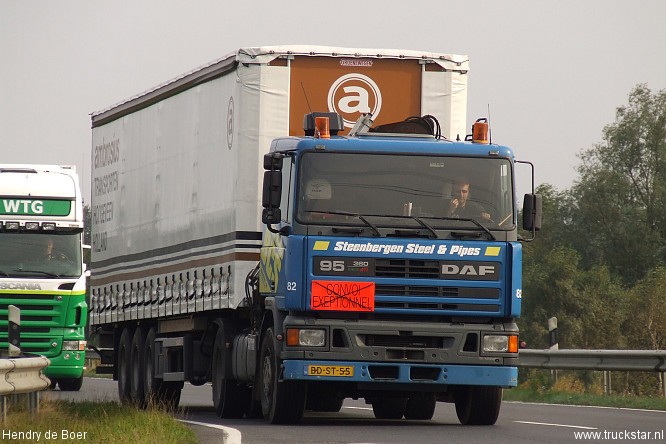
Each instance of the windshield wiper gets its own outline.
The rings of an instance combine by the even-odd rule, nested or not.
[[[60,275],[55,273],[43,271],[41,270],[31,270],[17,269],[12,271],[17,272],[31,274],[38,274],[50,277],[60,278],[62,276]]]
[[[486,227],[476,220],[475,219],[461,218],[458,220],[470,221],[472,222],[484,231],[489,236],[491,240],[496,240],[495,236],[493,235],[491,231],[486,228]]]
[[[426,223],[420,218],[416,216],[410,216],[415,220],[422,226],[427,229],[432,233],[432,237],[435,238],[439,238],[439,237],[434,229],[430,225]]]
[[[355,213],[340,211],[305,211],[308,213],[318,213],[349,216],[360,218],[359,219],[363,222],[370,228],[377,237],[381,237],[381,234],[375,225],[370,222],[362,215]]]
[[[434,228],[425,222],[419,217],[415,216],[410,216],[388,215],[381,215],[374,214],[366,216],[372,217],[376,217],[399,218],[406,218],[414,220],[420,225],[430,231],[431,235],[429,238],[439,238]]]
[[[496,240],[495,236],[494,236],[490,230],[475,219],[467,218],[439,217],[431,216],[426,217],[429,219],[459,221],[466,221],[471,222],[477,226],[489,236],[491,240]],[[452,230],[452,234],[455,238],[456,234]],[[419,220],[415,216],[414,219]]]

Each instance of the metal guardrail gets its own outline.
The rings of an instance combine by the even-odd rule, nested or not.
[[[27,404],[30,414],[34,414],[39,408],[39,392],[50,385],[50,381],[47,377],[43,375],[42,370],[51,363],[47,358],[40,356],[33,357],[20,357],[4,358],[0,359],[0,417],[3,423],[7,421],[7,413],[10,405],[20,404]]]
[[[42,356],[25,356],[21,354],[20,341],[21,326],[20,309],[13,305],[8,305],[8,340],[9,344],[8,357],[0,356],[0,413],[2,422],[6,422],[8,406],[27,399],[28,409],[31,415],[39,409],[39,392],[50,386],[50,381],[41,371],[50,364],[50,360]]]
[[[29,393],[42,390],[49,386],[50,380],[42,374],[42,370],[51,363],[47,358],[40,356],[34,357],[22,357],[7,359],[0,359],[0,395],[18,394]]]
[[[519,367],[559,370],[629,371],[666,372],[666,350],[592,350],[570,349],[557,350],[521,349],[519,353]]]

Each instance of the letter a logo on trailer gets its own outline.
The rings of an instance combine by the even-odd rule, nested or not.
[[[381,110],[382,100],[381,92],[378,86],[370,77],[357,73],[350,73],[340,77],[334,81],[329,90],[327,99],[329,111],[339,113],[343,118],[345,127],[352,128],[354,124],[361,114],[368,113],[372,113],[373,119],[376,119]]]

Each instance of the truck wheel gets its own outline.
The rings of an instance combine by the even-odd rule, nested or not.
[[[131,399],[130,392],[131,387],[130,382],[130,364],[131,342],[132,341],[131,332],[127,327],[122,332],[118,346],[117,363],[117,379],[119,399],[122,404],[129,404]]]
[[[180,398],[182,388],[184,384],[181,382],[165,382],[161,379],[155,378],[155,339],[156,337],[155,328],[151,328],[146,335],[144,349],[143,362],[145,399],[147,404],[168,410],[174,410],[178,405]]]
[[[376,419],[401,419],[404,415],[408,399],[405,397],[387,397],[374,400],[372,402],[373,411]]]
[[[144,376],[144,388],[146,401],[148,405],[159,405],[161,401],[158,396],[159,393],[161,380],[155,379],[155,359],[154,354],[155,348],[154,343],[156,335],[155,330],[152,326],[148,332],[145,339],[144,352],[143,358],[144,362],[143,366]]]
[[[132,402],[139,408],[145,409],[147,405],[145,391],[145,371],[144,367],[145,363],[145,340],[143,328],[139,327],[135,329],[131,345],[130,360],[130,397]]]
[[[429,420],[433,417],[436,405],[436,400],[434,395],[424,393],[410,396],[407,402],[404,417],[411,420]]]
[[[58,384],[61,391],[78,391],[81,389],[83,380],[83,375],[78,378],[61,378],[58,380]]]
[[[239,385],[237,381],[232,379],[230,350],[226,345],[226,341],[233,339],[231,332],[225,331],[222,326],[217,332],[213,350],[212,367],[212,390],[214,407],[217,415],[221,418],[242,418],[247,409],[250,398],[250,392],[245,386]]]
[[[273,329],[269,328],[265,333],[262,342],[260,360],[261,384],[261,402],[262,412],[266,421],[272,424],[292,424],[297,423],[301,420],[304,411],[306,394],[304,384],[299,382],[285,381],[279,381],[279,366],[275,348],[275,339]]]
[[[491,425],[495,424],[499,414],[502,396],[502,388],[490,386],[472,386],[468,387],[462,387],[456,391],[454,397],[457,416],[463,425]]]

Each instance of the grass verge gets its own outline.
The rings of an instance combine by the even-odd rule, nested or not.
[[[633,408],[639,409],[662,410],[666,410],[666,399],[662,398],[637,397],[631,396],[607,395],[601,395],[554,390],[542,391],[536,391],[530,388],[514,388],[509,390],[504,390],[503,399],[508,401],[537,402],[558,404],[596,406]]]
[[[8,413],[6,422],[2,426],[3,443],[7,437],[12,442],[103,443],[125,444],[148,443],[173,444],[195,444],[199,442],[193,431],[184,424],[177,421],[169,414],[156,409],[141,410],[111,402],[72,402],[59,400],[42,402],[38,414],[32,416],[26,411],[12,408]],[[7,435],[7,433],[16,433],[16,435]]]

